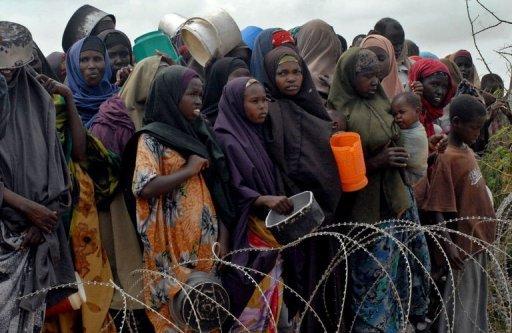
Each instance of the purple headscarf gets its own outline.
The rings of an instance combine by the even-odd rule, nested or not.
[[[90,123],[90,132],[100,140],[107,149],[117,154],[122,154],[125,146],[135,132],[135,126],[129,115],[124,102],[117,94],[101,104],[99,111],[92,119]]]
[[[69,49],[66,61],[67,71],[67,78],[68,84],[73,94],[74,100],[79,111],[81,117],[84,124],[88,123],[97,112],[101,104],[117,92],[119,88],[115,85],[110,83],[110,79],[112,75],[112,70],[110,60],[105,46],[101,40],[96,36],[88,36],[78,41]],[[80,54],[85,40],[95,38],[103,45],[104,53],[105,69],[102,80],[98,86],[92,87],[88,86],[80,71]]]
[[[225,87],[219,103],[219,114],[214,127],[215,134],[224,151],[227,158],[235,198],[237,199],[238,215],[238,222],[232,234],[232,245],[234,250],[248,248],[248,235],[247,237],[249,215],[253,212],[252,205],[257,198],[262,195],[277,195],[277,188],[274,165],[266,151],[261,134],[262,130],[261,125],[251,123],[245,115],[244,102],[244,95],[247,83],[251,79],[246,77],[232,80]],[[230,294],[233,314],[237,317],[246,305],[254,290],[254,286],[240,271],[235,270],[224,273],[223,282]],[[278,252],[263,252],[250,255],[246,252],[233,255],[232,262],[246,267],[250,267],[259,271],[267,273],[274,267]],[[261,275],[255,275],[256,282],[262,279]]]

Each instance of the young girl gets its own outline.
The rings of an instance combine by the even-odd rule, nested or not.
[[[214,268],[212,245],[219,240],[224,246],[227,242],[224,223],[229,223],[231,210],[221,183],[229,179],[223,155],[201,117],[199,111],[201,107],[203,86],[196,72],[181,66],[171,66],[162,70],[156,77],[152,87],[147,105],[144,123],[148,124],[129,144],[128,151],[132,149],[132,143],[137,143],[132,189],[136,199],[137,226],[143,246],[144,265],[146,269],[169,275],[183,283],[187,282],[188,275],[194,270],[209,272]],[[179,284],[170,278],[146,274],[145,281],[148,287],[145,291],[146,303],[171,322],[169,306],[174,296],[180,289]],[[151,311],[146,311],[157,333],[174,328]]]
[[[269,52],[265,57],[265,67],[269,83],[268,87],[274,100],[269,105],[269,118],[265,127],[265,138],[269,154],[274,162],[285,187],[284,192],[288,196],[307,190],[312,191],[317,201],[325,213],[325,226],[334,222],[341,195],[341,187],[337,169],[329,142],[331,134],[332,122],[315,87],[307,66],[297,53],[289,47],[281,46]],[[310,297],[332,258],[335,250],[334,239],[327,237],[319,237],[304,243],[285,263],[290,269],[291,283],[295,283],[294,289],[299,291],[303,296]],[[313,305],[325,324],[337,325],[339,314],[341,296],[336,293],[341,291],[337,288],[342,280],[333,276],[325,282],[329,287],[325,304],[317,292]],[[313,331],[323,330],[317,320],[311,316],[303,324],[302,329]],[[288,304],[293,316],[302,303]],[[324,312],[326,303],[329,314]],[[328,323],[328,318],[334,319]]]
[[[400,171],[407,166],[408,152],[399,144],[400,132],[390,112],[390,103],[379,83],[378,72],[379,68],[377,56],[369,49],[351,48],[340,57],[329,97],[329,101],[338,113],[345,115],[348,131],[357,132],[361,137],[367,170],[368,185],[363,189],[345,197],[350,204],[344,213],[347,220],[370,224],[375,224],[383,220],[399,218],[418,223],[419,219],[411,189],[405,184]],[[396,242],[390,237],[379,237],[365,247],[374,257],[359,249],[349,257],[349,296],[351,313],[348,325],[354,332],[399,332],[406,324],[401,318],[400,303],[410,299],[412,306],[408,318],[413,325],[423,324],[428,306],[427,290],[429,286],[424,277],[426,272],[420,268],[417,259],[428,271],[430,264],[426,241],[423,233],[394,232],[392,236],[405,243],[416,256],[416,260],[409,260],[413,274],[412,281],[412,294],[409,293],[409,279],[404,273],[406,269],[404,259]],[[396,287],[400,296],[400,302],[390,291],[391,282]],[[384,275],[382,265],[392,278],[392,282]],[[394,226],[392,221],[379,226],[390,228]]]
[[[418,81],[422,83],[423,87],[423,92],[421,100],[422,104],[422,111],[420,115],[420,121],[425,127],[428,137],[435,135],[434,125],[434,121],[443,115],[443,109],[450,101],[455,94],[456,88],[453,84],[449,70],[443,63],[438,60],[432,59],[421,59],[414,63],[409,72],[409,84],[413,85]]]
[[[265,149],[262,134],[263,125],[268,113],[268,102],[264,88],[257,80],[248,78],[237,78],[227,84],[219,104],[219,115],[215,127],[215,133],[226,154],[235,196],[239,212],[238,222],[231,236],[234,251],[251,247],[269,249],[280,246],[265,226],[264,221],[267,211],[272,209],[282,214],[286,214],[293,210],[293,205],[287,197],[278,195],[278,183],[275,167]],[[233,263],[255,269],[271,276],[272,278],[251,274],[255,278],[264,294],[254,288],[254,284],[239,271],[225,272],[223,277],[224,283],[231,295],[231,312],[252,332],[275,332],[280,315],[283,287],[280,283],[282,271],[281,259],[276,252],[262,252],[255,255],[244,253],[233,256]],[[242,328],[236,322],[235,330]]]
[[[475,142],[485,121],[486,113],[485,108],[477,98],[466,95],[453,98],[450,107],[451,128],[448,147],[443,154],[439,154],[433,169],[428,178],[424,178],[415,189],[420,207],[431,214],[435,223],[442,223],[446,220],[455,218],[475,216],[494,218],[495,214],[485,183],[470,145]],[[444,293],[444,305],[450,316],[449,321],[441,314],[439,332],[454,332],[487,332],[487,278],[481,267],[487,267],[488,256],[481,244],[462,236],[447,232],[443,234],[447,240],[441,242],[452,269],[454,270],[453,281],[447,281]],[[476,238],[486,243],[492,243],[495,238],[495,222],[468,219],[446,225],[459,232]],[[436,265],[445,266],[444,259]],[[455,297],[455,314],[453,310],[453,297]],[[450,287],[455,283],[455,291]],[[473,255],[468,261],[468,255]]]

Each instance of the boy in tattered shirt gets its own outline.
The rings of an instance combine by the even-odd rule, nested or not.
[[[415,188],[419,208],[430,213],[435,223],[441,223],[450,219],[476,216],[494,218],[495,213],[473,151],[469,146],[476,141],[486,118],[485,108],[479,100],[471,96],[463,95],[452,100],[450,107],[451,128],[447,149],[443,154],[439,154],[429,176],[422,179]],[[453,272],[454,291],[451,279],[446,282],[443,299],[449,317],[449,322],[442,312],[438,332],[451,332],[450,326],[454,333],[488,332],[487,307],[487,277],[482,268],[486,268],[488,261],[486,246],[495,240],[495,221],[468,218],[447,224],[447,227],[465,235],[461,235],[451,232],[443,232],[439,238]],[[444,260],[438,261],[437,265],[445,265]],[[455,313],[452,311],[455,299]],[[481,241],[473,240],[469,237],[473,237]]]

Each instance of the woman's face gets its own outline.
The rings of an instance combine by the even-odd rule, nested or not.
[[[202,106],[203,86],[202,81],[198,78],[193,78],[190,82],[179,103],[178,107],[180,111],[183,115],[188,121],[192,121],[197,118],[200,114],[200,110]]]
[[[251,76],[250,72],[248,68],[241,67],[236,69],[228,75],[228,82],[236,78],[243,77],[249,77]]]
[[[366,98],[372,98],[377,91],[380,81],[378,75],[378,69],[374,68],[373,70],[369,70],[359,73],[357,73],[355,79],[354,83],[354,87],[356,91],[361,97]]]
[[[127,66],[131,64],[130,50],[126,46],[121,44],[117,44],[108,49],[108,53],[111,61],[113,72],[115,73],[122,68]]]
[[[379,62],[379,71],[378,76],[381,81],[387,76],[389,75],[390,69],[390,60],[388,55],[387,52],[383,49],[379,47],[375,46],[371,46],[367,48],[369,49],[375,53]]]
[[[442,73],[436,73],[422,80],[423,88],[423,97],[433,106],[438,108],[444,106],[443,103],[445,100],[449,90],[450,86],[449,78],[446,74]]]
[[[454,59],[455,64],[457,65],[464,79],[469,80],[471,79],[473,72],[473,66],[472,62],[469,58],[465,57],[458,57]]]
[[[244,95],[244,107],[246,116],[249,120],[251,122],[255,124],[262,124],[265,120],[267,116],[268,112],[268,102],[265,91],[264,87],[259,83],[253,83],[246,88]]]
[[[303,78],[302,70],[298,62],[290,61],[281,64],[277,67],[275,79],[277,88],[283,95],[290,96],[294,96],[298,94],[302,86]]]
[[[102,80],[105,70],[105,62],[103,54],[97,51],[88,50],[80,53],[80,71],[85,81],[88,86],[93,87],[98,86]]]

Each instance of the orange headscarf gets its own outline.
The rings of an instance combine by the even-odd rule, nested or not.
[[[400,93],[404,91],[403,85],[401,83],[398,76],[398,69],[396,60],[394,54],[394,50],[393,46],[389,40],[383,36],[379,35],[369,35],[362,41],[361,46],[362,48],[377,47],[382,48],[388,55],[389,67],[389,74],[382,80],[381,84],[387,96],[390,100]]]

